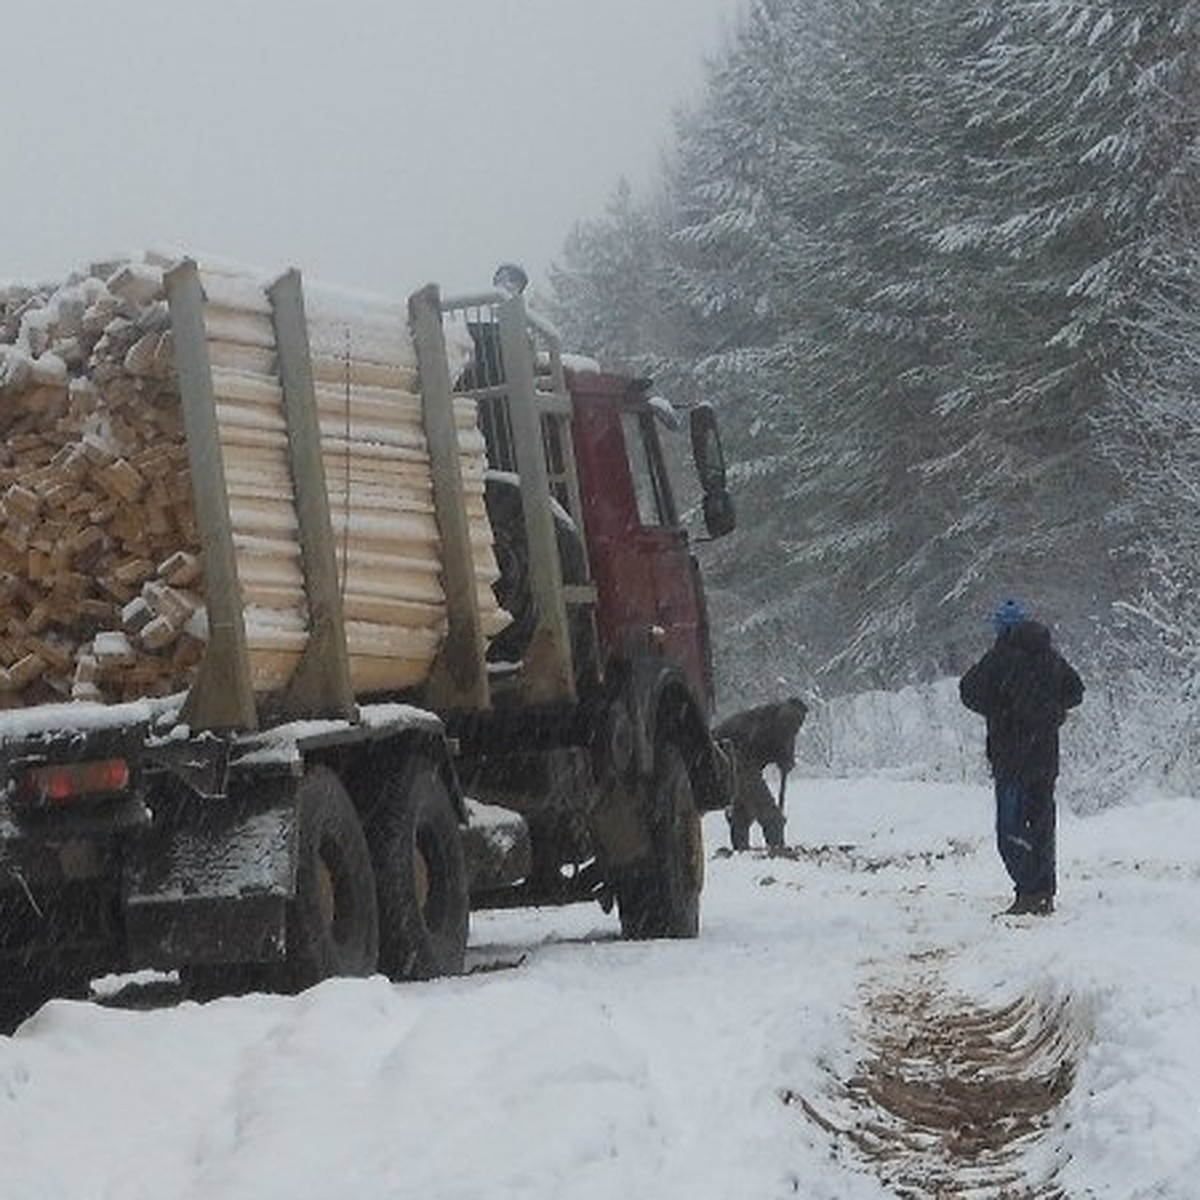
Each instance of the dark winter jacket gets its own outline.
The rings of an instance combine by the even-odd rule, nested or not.
[[[960,696],[965,706],[987,718],[987,755],[996,778],[1051,780],[1059,773],[1059,730],[1068,709],[1080,704],[1085,690],[1078,674],[1052,646],[1049,629],[1037,622],[1028,620],[1001,632],[992,648],[960,680]]]
[[[807,714],[807,708],[801,700],[793,698],[781,702],[764,705],[738,713],[717,726],[713,733],[717,740],[732,742],[743,762],[760,770],[769,764],[774,764],[782,771],[788,771],[794,764],[794,746],[796,735]]]

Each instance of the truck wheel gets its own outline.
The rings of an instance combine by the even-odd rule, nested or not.
[[[699,933],[699,900],[703,882],[704,861],[701,819],[683,753],[674,740],[659,744],[651,793],[651,835],[652,849],[649,861],[630,870],[617,880],[617,900],[623,936],[633,939],[660,938],[694,938]]]
[[[319,766],[310,770],[298,787],[296,801],[299,836],[296,894],[288,916],[288,983],[297,990],[332,976],[366,976],[378,969],[379,933],[375,878],[367,843],[355,806],[334,772]]]
[[[397,778],[386,785],[368,837],[374,862],[380,922],[379,967],[392,980],[423,979],[462,972],[468,933],[469,902],[467,872],[458,819],[449,793],[434,763],[424,756],[414,756]]]

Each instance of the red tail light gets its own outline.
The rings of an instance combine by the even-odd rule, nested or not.
[[[115,758],[34,768],[24,773],[18,785],[18,798],[27,803],[49,806],[64,804],[83,797],[124,791],[128,787],[130,779],[129,765],[125,759]]]

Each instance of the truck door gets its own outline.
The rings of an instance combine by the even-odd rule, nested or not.
[[[628,555],[620,576],[634,585],[627,590],[625,619],[649,627],[661,638],[667,655],[684,669],[699,698],[708,698],[703,601],[699,590],[698,567],[690,551],[687,532],[680,522],[654,418],[644,405],[622,412],[621,423],[636,503],[636,519],[626,548],[614,547],[616,553]]]

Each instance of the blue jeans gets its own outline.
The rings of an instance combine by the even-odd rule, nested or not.
[[[1019,896],[1040,895],[1053,896],[1056,890],[1056,816],[1053,779],[1032,781],[1010,778],[996,778],[995,786],[997,812],[996,829],[998,851]]]

